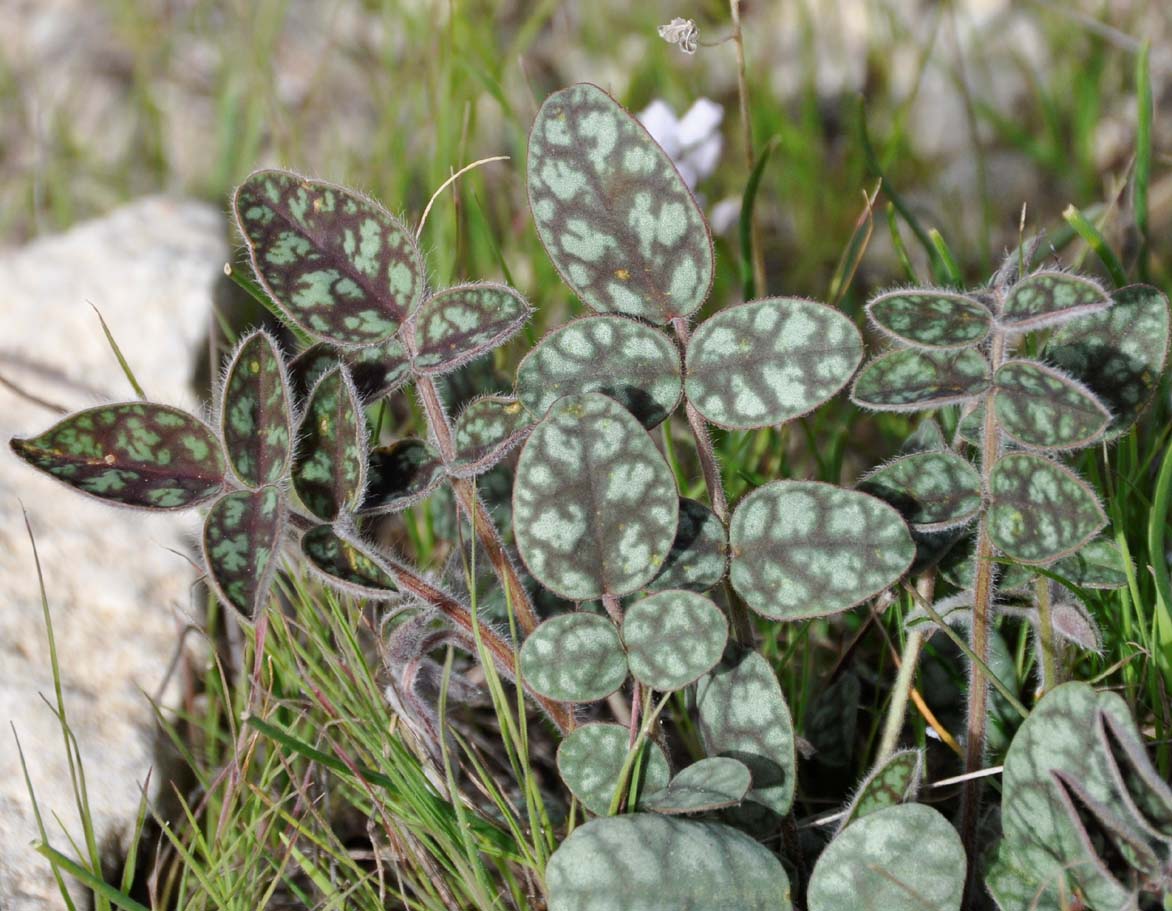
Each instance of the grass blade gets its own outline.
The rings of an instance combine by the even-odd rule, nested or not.
[[[758,290],[755,286],[752,262],[752,215],[756,197],[764,171],[772,153],[779,143],[779,137],[773,136],[764,146],[747,182],[743,195],[739,218],[740,267],[744,300],[752,300],[756,297]]]

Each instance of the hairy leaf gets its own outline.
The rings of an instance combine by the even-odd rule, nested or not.
[[[294,487],[303,504],[317,517],[330,522],[341,513],[351,511],[361,502],[366,481],[366,426],[356,391],[345,368],[336,368],[322,377],[311,392],[301,421],[292,474]]]
[[[906,455],[878,468],[867,475],[859,482],[858,489],[875,496],[894,506],[916,531],[940,531],[966,524],[978,516],[981,506],[981,480],[979,472],[968,460],[950,450],[937,450]]]
[[[661,324],[696,311],[708,295],[714,269],[712,245],[705,219],[670,159],[637,121],[603,90],[591,84],[577,84],[549,96],[541,107],[529,136],[528,183],[530,204],[540,238],[561,275],[584,303],[598,312],[621,313]]]
[[[629,733],[626,727],[611,723],[593,723],[578,727],[563,740],[557,749],[557,767],[562,780],[573,794],[590,812],[600,816],[607,815],[628,753]],[[670,768],[662,748],[648,740],[642,758],[640,779],[636,783],[639,795],[658,791],[667,785],[670,778]]]
[[[909,289],[884,293],[873,299],[866,307],[867,313],[878,328],[900,342],[916,347],[935,349],[965,348],[977,345],[986,338],[991,328],[992,318],[990,311],[980,302],[964,295],[935,290],[918,290]]]
[[[793,298],[770,298],[724,309],[698,326],[687,347],[685,392],[689,400],[709,422],[729,429],[750,429],[779,424],[807,413],[834,396],[847,383],[862,359],[863,341],[854,323],[833,308],[816,302]]]
[[[412,232],[376,202],[339,186],[279,170],[263,170],[252,173],[236,191],[233,205],[237,224],[246,241],[257,278],[288,318],[310,335],[348,348],[375,344],[395,334],[409,313],[418,306],[425,284],[425,266]]]
[[[740,831],[721,824],[679,819],[663,815],[639,813],[595,819],[577,827],[554,853],[545,869],[550,911],[705,911],[718,908],[722,911],[792,911],[789,881],[782,865],[771,851]]]
[[[426,444],[416,439],[404,439],[384,447],[375,448],[370,452],[366,490],[360,509],[361,514],[387,514],[402,511],[426,498],[443,482],[445,475],[441,458]]]
[[[1009,360],[994,373],[994,407],[1001,428],[1013,441],[1030,448],[1053,449],[1079,448],[1095,440],[1109,424],[1110,415],[1106,407],[1083,385],[1058,371],[1039,363],[1026,360]]]
[[[1093,589],[1119,589],[1128,585],[1128,562],[1115,543],[1105,538],[1099,538],[1089,542],[1076,552],[1057,561],[1052,568],[1053,572],[1075,586]]]
[[[700,731],[707,755],[736,758],[750,769],[753,785],[745,800],[766,810],[776,823],[788,813],[793,801],[796,770],[795,738],[789,710],[770,663],[755,652],[730,645],[721,663],[697,683],[696,706]]]
[[[912,349],[899,349],[877,357],[866,364],[856,379],[851,394],[852,400],[861,407],[886,411],[921,411],[964,402],[982,394],[988,389],[991,381],[989,363],[979,351],[972,349],[941,351],[927,351]]]
[[[674,475],[639,422],[616,402],[597,392],[561,398],[533,431],[519,458],[514,487],[513,516],[518,549],[531,574],[551,591],[574,600],[590,600],[605,594],[624,595],[643,587],[658,573],[669,553],[676,532],[679,504]]]
[[[319,572],[331,585],[344,591],[364,597],[383,600],[398,596],[398,589],[393,576],[383,564],[383,560],[363,544],[349,534],[340,534],[333,526],[321,525],[307,530],[301,541],[301,549],[313,569]]]
[[[876,811],[845,828],[819,856],[810,880],[807,900],[809,911],[927,911],[960,911],[967,865],[964,848],[956,831],[937,810],[918,804],[901,804]]]
[[[576,612],[557,616],[543,622],[524,641],[520,655],[520,665],[523,676],[537,693],[560,702],[590,702],[602,699],[616,691],[626,681],[628,666],[618,631],[613,623],[604,616],[586,612]]]
[[[1081,604],[1072,601],[1054,603],[1051,607],[1051,621],[1054,633],[1063,639],[1080,647],[1098,653],[1102,647],[1102,637],[1097,625],[1087,611]]]
[[[513,449],[527,438],[533,427],[532,419],[517,399],[507,396],[483,396],[472,401],[462,411],[454,425],[453,436],[457,452],[456,461],[447,468],[454,475],[464,477],[479,475],[491,469]]]
[[[1085,383],[1114,415],[1106,434],[1111,439],[1129,430],[1153,398],[1167,363],[1169,343],[1169,306],[1167,297],[1158,289],[1145,285],[1130,285],[1112,293],[1113,305],[1108,309],[1060,327],[1052,335],[1041,352],[1044,357]]]
[[[916,551],[906,526],[895,509],[870,495],[817,482],[777,481],[758,488],[739,504],[730,523],[731,584],[753,610],[772,619],[794,620],[841,612],[884,590],[900,578],[910,565]]]
[[[35,468],[83,492],[113,505],[159,510],[187,509],[217,496],[223,488],[225,467],[220,444],[213,431],[197,418],[177,408],[145,402],[134,402],[98,406],[68,415],[39,436],[25,439],[14,438],[9,442],[14,453]]]
[[[703,592],[718,584],[724,577],[728,563],[728,546],[726,530],[715,514],[709,508],[694,500],[681,497],[679,507],[679,518],[675,540],[660,572],[646,587],[652,590],[682,589]]]
[[[451,287],[432,295],[420,306],[411,323],[416,354],[413,360],[414,369],[420,374],[433,375],[449,372],[503,344],[524,326],[532,311],[525,299],[516,291],[507,285],[493,283],[477,283]]]
[[[209,579],[221,602],[234,608],[248,621],[256,620],[268,599],[270,586],[275,569],[285,522],[285,509],[283,499],[277,487],[270,485],[255,491],[238,491],[225,494],[214,503],[205,518],[202,539],[203,551]]]
[[[562,396],[597,391],[609,396],[625,407],[649,429],[664,421],[676,409],[682,394],[682,371],[679,353],[674,343],[658,329],[617,316],[594,316],[576,320],[553,331],[525,356],[517,370],[516,390],[518,398],[535,417],[542,418],[554,402]]]
[[[252,488],[279,482],[287,474],[291,457],[292,437],[292,418],[288,384],[282,359],[271,337],[262,330],[247,337],[239,346],[228,368],[223,385],[220,412],[222,436],[229,463],[236,475],[245,486]]]
[[[709,757],[692,764],[673,777],[664,789],[646,795],[640,804],[640,808],[667,815],[706,812],[736,805],[744,799],[752,783],[749,769],[740,761],[727,757]]]
[[[626,609],[622,626],[622,637],[627,648],[630,671],[635,678],[651,689],[665,692],[679,690],[710,670],[721,658],[728,636],[728,625],[723,613],[709,598],[688,591],[669,590],[640,600]]]
[[[389,395],[407,383],[412,377],[410,359],[397,336],[375,346],[345,350],[324,342],[316,343],[297,356],[289,365],[290,382],[297,395],[303,399],[324,375],[342,364],[348,367],[361,400],[367,402]]]
[[[1009,557],[1026,564],[1044,564],[1070,553],[1090,540],[1106,523],[1107,517],[1091,489],[1069,469],[1039,455],[1027,453],[1009,453],[994,463],[990,477],[989,531],[994,544]]]
[[[918,789],[923,765],[923,754],[918,750],[902,750],[894,753],[872,770],[863,781],[852,800],[842,827],[878,811],[913,800]]]
[[[1104,310],[1111,306],[1111,300],[1101,286],[1090,278],[1057,271],[1040,271],[1027,276],[1012,287],[1006,296],[998,320],[1003,327],[1020,332],[1031,331],[1048,326],[1055,325]]]

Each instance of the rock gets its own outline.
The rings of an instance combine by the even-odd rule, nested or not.
[[[168,673],[190,605],[190,588],[196,573],[181,554],[190,547],[195,514],[159,515],[113,509],[56,483],[17,460],[5,445],[0,453],[0,667],[0,906],[5,911],[40,911],[64,907],[48,865],[29,845],[38,835],[9,722],[15,725],[52,843],[69,854],[69,843],[52,819],[57,813],[76,840],[81,838],[60,728],[41,695],[53,702],[53,685],[37,577],[21,510],[22,500],[36,535],[62,672],[66,711],[80,747],[99,844],[120,859],[159,740],[150,699],[175,707],[179,688]],[[212,291],[227,256],[224,222],[218,210],[200,203],[151,196],[63,233],[0,254],[0,376],[31,393],[72,410],[102,401],[134,398],[89,303],[99,308],[150,399],[196,408],[188,382],[209,320]],[[57,415],[0,385],[0,437],[37,433],[57,421]],[[155,792],[164,784],[159,769],[151,781]]]

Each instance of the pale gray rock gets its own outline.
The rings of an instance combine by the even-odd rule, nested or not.
[[[47,864],[30,846],[38,835],[10,724],[16,728],[52,843],[68,853],[68,841],[53,820],[55,813],[80,843],[81,831],[73,800],[61,731],[43,696],[53,703],[53,685],[37,577],[21,509],[22,500],[37,538],[62,672],[66,711],[80,746],[99,843],[115,853],[122,852],[159,742],[150,699],[174,707],[178,688],[168,674],[186,617],[192,614],[190,588],[197,573],[184,557],[195,526],[195,514],[159,515],[113,509],[57,484],[16,459],[5,445],[0,452],[0,737],[0,910],[39,911],[64,907]],[[209,321],[213,288],[227,255],[223,216],[214,208],[193,202],[151,196],[61,234],[0,253],[0,376],[28,391],[71,410],[101,402],[135,397],[106,341],[91,303],[101,312],[150,399],[199,410],[189,386],[192,366]],[[36,434],[59,417],[0,384],[0,438]],[[151,790],[163,784],[157,768]]]

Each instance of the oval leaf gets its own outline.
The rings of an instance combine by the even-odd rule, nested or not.
[[[627,662],[617,628],[608,618],[594,613],[577,612],[557,616],[543,622],[524,641],[520,655],[520,665],[523,676],[536,692],[558,702],[592,702],[605,698],[622,686],[628,674]]]
[[[651,689],[666,692],[681,689],[711,669],[721,658],[728,636],[728,625],[723,613],[711,600],[701,595],[685,591],[666,591],[640,600],[626,609],[622,626],[622,637],[627,648],[630,671],[635,678]]]
[[[918,804],[905,804],[880,810],[861,819],[843,830],[820,855],[812,874],[807,896],[809,911],[926,911],[960,911],[967,866],[965,852],[957,832],[937,810]]]
[[[516,291],[507,285],[493,283],[477,283],[448,288],[433,295],[422,304],[412,321],[415,349],[414,368],[419,374],[434,375],[449,372],[489,352],[509,339],[524,325],[532,311],[525,299]]]
[[[709,757],[692,764],[676,775],[664,789],[647,795],[640,803],[640,808],[667,815],[706,812],[739,804],[745,797],[751,785],[751,775],[748,768],[740,761],[727,757]]]
[[[711,509],[694,500],[681,498],[676,536],[662,570],[647,587],[651,590],[683,589],[700,592],[706,591],[720,582],[724,577],[728,562],[728,546],[726,529]]]
[[[851,803],[842,827],[878,811],[910,801],[914,798],[919,786],[922,768],[923,756],[919,750],[903,750],[894,753],[870,772],[858,789]]]
[[[519,458],[513,493],[513,518],[518,550],[531,574],[551,591],[572,600],[591,600],[604,594],[625,595],[646,585],[662,567],[675,537],[679,505],[674,475],[639,422],[617,403],[598,392],[561,398],[530,436]]]
[[[419,303],[425,284],[424,264],[412,232],[376,202],[335,185],[279,170],[261,170],[250,175],[235,193],[234,208],[237,224],[246,241],[257,279],[288,318],[309,335],[346,347],[368,346],[390,338]]]
[[[902,349],[874,358],[862,370],[856,379],[851,394],[852,400],[862,407],[885,411],[921,411],[959,403],[983,394],[990,386],[990,366],[981,352],[971,349],[948,351],[927,351],[912,349]]]
[[[724,309],[698,326],[687,347],[685,392],[689,401],[709,422],[728,429],[750,429],[779,424],[805,414],[834,396],[847,383],[863,357],[862,337],[852,322],[830,306],[796,298],[771,298]]]
[[[1069,583],[1078,587],[1094,589],[1119,589],[1128,585],[1130,566],[1118,547],[1109,539],[1101,538],[1090,542],[1074,553],[1057,561],[1052,568],[1053,572]]]
[[[254,489],[280,481],[287,473],[291,456],[292,434],[292,416],[285,368],[274,342],[266,332],[258,331],[243,340],[231,361],[223,383],[220,420],[224,446],[232,469],[244,485]]]
[[[301,548],[312,568],[322,575],[329,584],[345,592],[368,598],[384,600],[399,596],[394,577],[383,564],[382,559],[348,536],[342,538],[332,526],[322,525],[308,530],[302,537]]]
[[[706,222],[674,164],[638,122],[602,89],[590,84],[577,84],[549,96],[539,111],[529,137],[528,160],[529,202],[542,243],[564,279],[586,305],[598,312],[621,313],[661,324],[696,311],[707,297],[714,270],[713,250]]]
[[[1090,278],[1057,271],[1040,271],[1028,276],[1012,287],[1005,299],[998,321],[1005,328],[1020,332],[1031,331],[1099,312],[1111,306],[1111,300],[1101,286]]]
[[[1028,360],[1009,360],[994,373],[994,407],[1000,426],[1013,441],[1027,447],[1046,449],[1065,449],[1082,447],[1096,439],[1108,425],[1111,416],[1105,407],[1086,387],[1056,370]]]
[[[174,510],[190,508],[215,497],[223,489],[225,470],[220,444],[213,431],[199,419],[177,408],[144,402],[101,405],[70,414],[36,438],[10,440],[12,451],[33,467],[74,488],[113,505],[158,510]]]
[[[720,824],[639,813],[594,819],[576,828],[551,857],[545,872],[549,896],[549,911],[666,911],[670,909],[720,909],[724,911],[792,911],[788,875],[774,854],[744,833]]]
[[[1106,525],[1107,517],[1090,487],[1067,468],[1038,455],[1027,453],[1009,453],[994,464],[990,477],[989,531],[993,543],[1007,556],[1025,564],[1044,564],[1070,553],[1088,541]]]
[[[963,525],[977,517],[981,507],[981,480],[979,472],[967,459],[949,450],[914,453],[897,459],[871,472],[859,482],[858,489],[877,497],[894,506],[914,529],[925,532],[945,530]]]
[[[301,400],[325,374],[342,364],[349,368],[353,382],[361,400],[367,402],[389,395],[401,387],[412,378],[410,360],[401,342],[395,337],[376,346],[344,350],[323,342],[313,345],[294,358],[289,367],[290,383]]]
[[[866,306],[867,313],[878,328],[891,337],[910,346],[933,349],[965,348],[977,345],[987,337],[992,323],[991,313],[982,303],[964,295],[934,290],[915,290],[909,289],[881,294]]]
[[[517,370],[516,390],[518,398],[535,417],[542,418],[554,402],[562,396],[596,391],[611,397],[625,407],[649,429],[664,421],[676,408],[682,395],[682,371],[679,353],[674,343],[657,329],[618,316],[596,316],[576,320],[551,332],[523,359]]]
[[[364,515],[378,515],[399,512],[421,501],[433,492],[445,478],[443,465],[438,455],[421,440],[405,439],[384,447],[378,447],[370,452],[366,490],[359,512]]]
[[[730,528],[732,586],[754,611],[772,619],[792,620],[828,615],[848,609],[894,584],[910,566],[916,550],[904,522],[894,508],[871,496],[818,482],[776,481],[757,489],[741,502],[733,515]]]
[[[611,723],[593,723],[578,727],[561,742],[557,751],[557,767],[562,780],[573,794],[590,812],[600,816],[607,816],[629,748],[629,733],[627,727]],[[641,766],[642,775],[638,785],[638,794],[659,791],[667,785],[670,777],[670,768],[662,748],[647,740]]]
[[[220,601],[236,610],[248,621],[255,621],[267,602],[285,523],[285,508],[279,488],[270,485],[255,491],[238,491],[226,494],[214,503],[205,518],[202,539],[203,551],[209,579]]]
[[[343,368],[337,368],[324,375],[312,391],[301,421],[292,475],[294,487],[302,502],[316,516],[330,522],[341,513],[354,510],[362,499],[366,478],[366,429],[364,416],[348,372]]]
[[[533,426],[530,416],[518,400],[508,396],[485,396],[473,400],[464,409],[454,424],[453,437],[457,453],[456,461],[447,468],[456,477],[468,477],[482,474],[493,467],[528,436]]]

